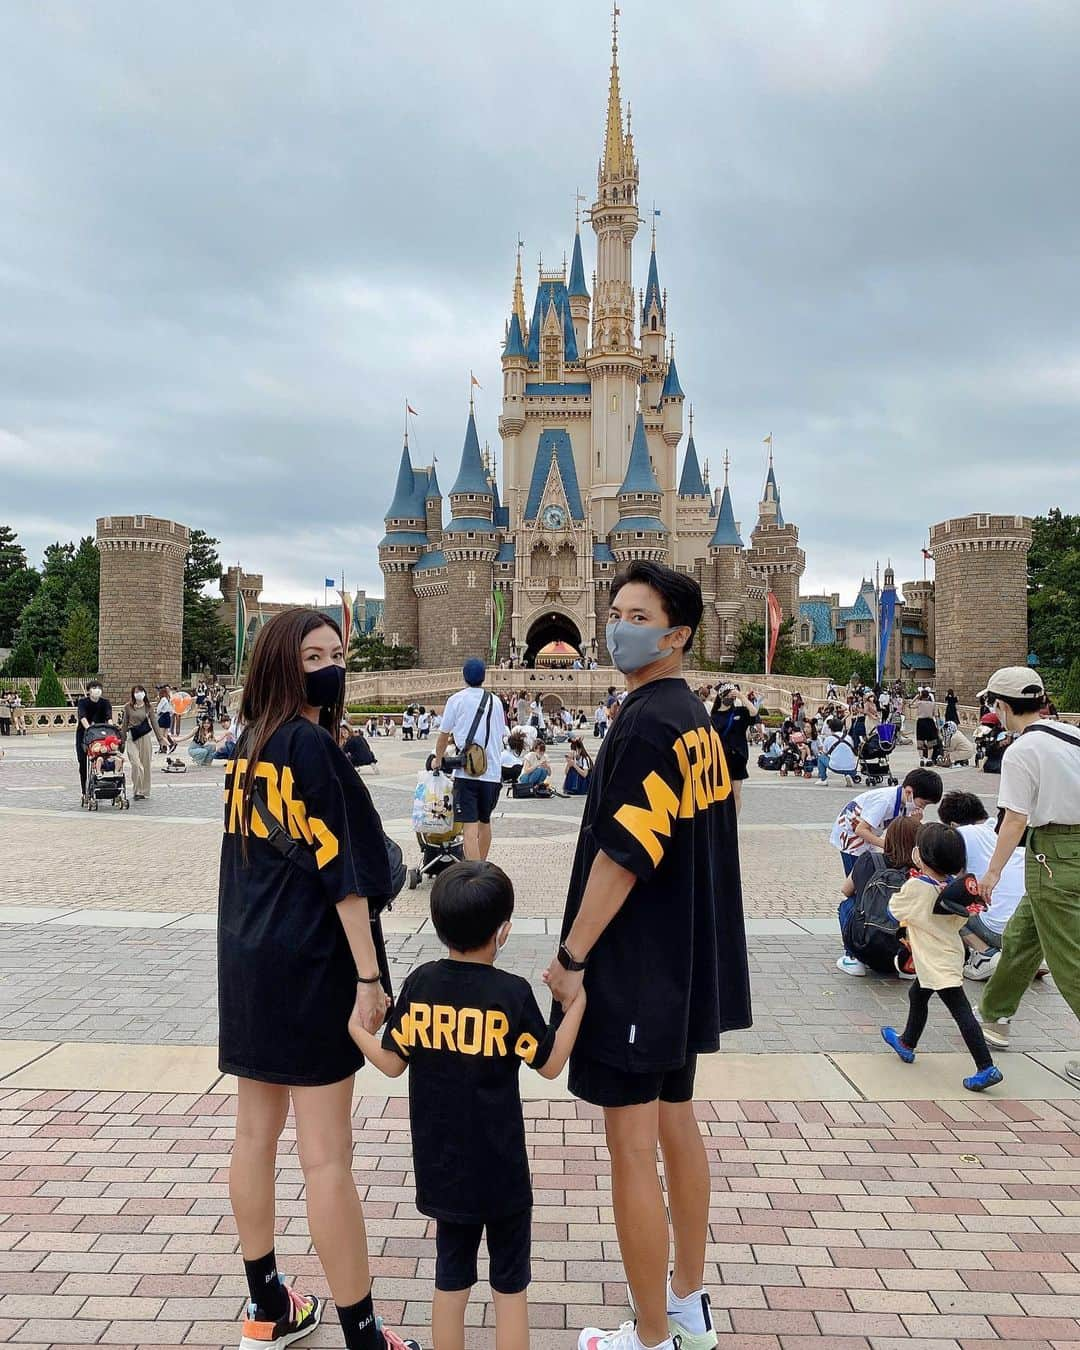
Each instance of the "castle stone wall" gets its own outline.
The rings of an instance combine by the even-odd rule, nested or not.
[[[1027,556],[1032,540],[1031,520],[1025,517],[976,514],[946,521],[930,528],[930,549],[936,565],[934,595],[935,683],[937,690],[954,689],[961,703],[972,703],[986,679],[997,667],[1027,664]]]
[[[100,556],[100,598],[99,651],[100,671],[106,693],[114,701],[125,695],[134,682],[144,683],[151,692],[157,684],[179,685],[181,677],[184,566],[190,534],[188,527],[173,521],[144,515],[102,517],[96,521],[96,541]]]

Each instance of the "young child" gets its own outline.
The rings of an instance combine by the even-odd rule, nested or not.
[[[909,988],[909,1013],[904,1031],[899,1035],[893,1027],[882,1027],[881,1036],[905,1063],[911,1063],[926,1023],[929,1002],[935,991],[954,1019],[975,1062],[976,1072],[962,1081],[965,1089],[980,1092],[1003,1081],[1003,1075],[993,1062],[985,1037],[963,990],[965,948],[960,932],[978,899],[967,892],[963,878],[954,882],[954,876],[966,868],[966,852],[963,838],[953,827],[936,822],[920,826],[912,859],[919,872],[910,878],[890,901],[890,909],[897,922],[906,928],[917,976]]]
[[[449,951],[448,958],[417,967],[407,978],[379,1039],[366,1031],[355,1014],[349,1031],[367,1059],[383,1073],[396,1077],[409,1068],[410,1116],[418,1210],[436,1221],[436,1264],[432,1319],[433,1350],[464,1350],[465,1310],[477,1278],[477,1251],[485,1228],[496,1319],[496,1337],[500,1350],[527,1350],[532,1198],[518,1075],[522,1061],[550,1080],[563,1070],[579,1030],[585,1003],[584,990],[567,1006],[557,1032],[543,1016],[530,986],[523,978],[495,968],[496,955],[508,938],[514,902],[513,886],[501,868],[480,860],[454,863],[437,877],[430,899],[434,929]]]

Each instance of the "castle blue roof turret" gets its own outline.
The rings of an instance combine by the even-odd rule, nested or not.
[[[742,549],[744,545],[738,531],[734,515],[729,487],[725,482],[715,530],[709,547],[737,547]]]
[[[708,495],[701,472],[692,432],[689,438],[681,477],[678,492],[681,497],[703,497]]]
[[[684,394],[679,381],[674,355],[672,355],[669,361],[667,373],[661,395],[661,399],[670,397],[683,398]]]
[[[392,519],[417,520],[422,521],[426,519],[425,499],[428,482],[428,469],[414,470],[411,461],[407,439],[402,452],[393,500],[384,519],[388,521]]]
[[[665,320],[663,301],[658,276],[655,247],[655,242],[650,257],[648,277],[642,308],[642,326],[645,326],[647,315],[654,301],[657,309],[659,325],[664,326]]]
[[[553,279],[542,281],[538,286],[532,320],[530,325],[526,352],[528,360],[533,363],[538,363],[540,358],[540,336],[549,307],[554,306],[562,327],[565,361],[576,361],[579,356],[567,289],[565,282]]]
[[[503,352],[503,357],[525,357],[526,353],[525,345],[518,316],[515,311],[511,316]]]
[[[659,495],[661,491],[652,466],[647,444],[642,414],[638,412],[630,456],[625,477],[618,495],[638,493],[650,493]]]
[[[589,298],[589,293],[586,286],[579,231],[576,231],[572,256],[568,293],[570,298],[579,297]]]
[[[429,501],[441,498],[441,491],[437,476],[435,465],[434,464],[427,470],[428,480],[425,501]]]
[[[477,494],[491,498],[492,494],[482,460],[476,427],[474,411],[470,408],[460,465],[457,477],[450,491],[451,496],[459,494]]]

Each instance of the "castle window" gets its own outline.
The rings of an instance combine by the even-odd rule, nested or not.
[[[474,570],[470,570],[467,575],[467,587],[474,590],[476,586],[476,574]]]
[[[640,539],[644,539],[644,533],[639,531],[635,533],[635,538]]]
[[[650,322],[651,331],[656,332],[657,330],[657,319],[655,313],[651,316],[651,324]]]
[[[599,451],[597,453],[597,469],[600,469],[601,465],[601,455]]]
[[[618,411],[618,394],[612,394],[611,399],[611,411]]]
[[[471,540],[475,539],[475,532],[469,531],[471,532],[467,532],[467,538]]]
[[[451,629],[451,641],[453,646],[458,646],[458,630],[456,626]]]

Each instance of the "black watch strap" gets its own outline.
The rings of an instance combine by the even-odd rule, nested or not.
[[[568,972],[580,972],[585,970],[586,966],[586,962],[582,961],[577,961],[572,955],[564,944],[560,944],[557,953],[557,960]]]

